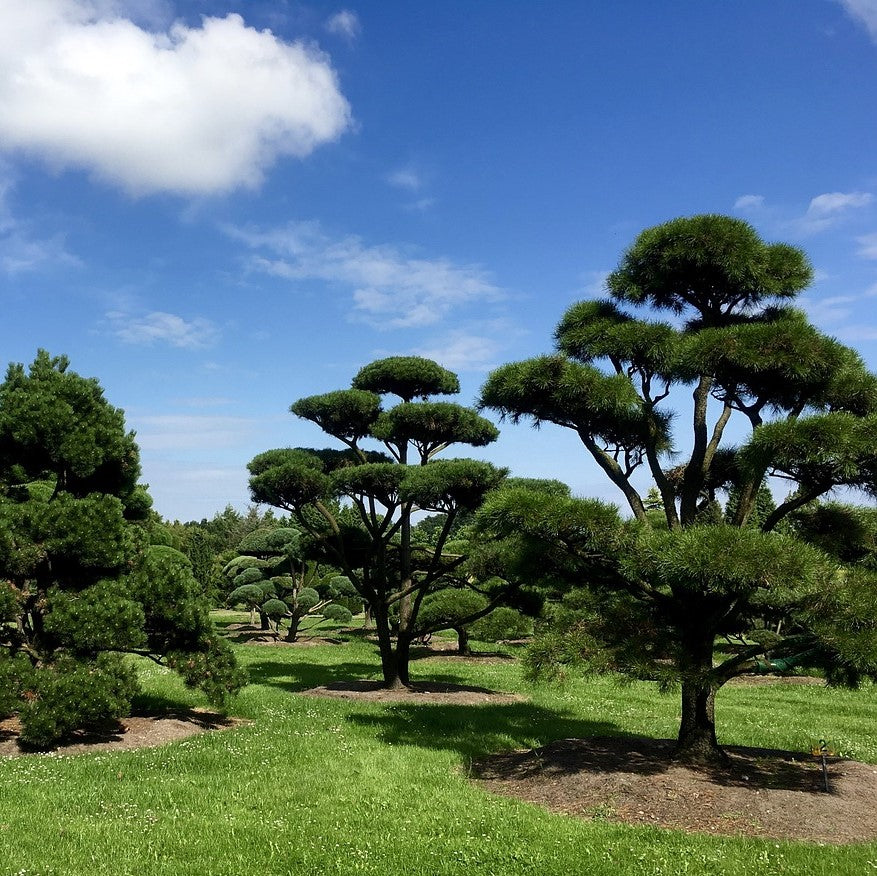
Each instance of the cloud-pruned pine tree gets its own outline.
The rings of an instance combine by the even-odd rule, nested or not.
[[[812,271],[804,252],[785,244],[766,244],[747,223],[725,216],[704,215],[674,220],[642,232],[607,279],[609,299],[580,301],[568,310],[555,331],[557,353],[503,366],[492,373],[482,389],[481,404],[508,419],[557,424],[574,432],[603,473],[624,495],[634,520],[624,522],[613,507],[593,501],[499,494],[482,513],[483,527],[521,542],[519,561],[538,575],[549,571],[572,586],[587,585],[574,596],[576,606],[530,656],[536,670],[576,660],[669,685],[681,683],[682,713],[677,754],[690,759],[723,759],[715,734],[714,693],[733,676],[750,671],[785,671],[802,660],[823,667],[831,682],[854,684],[864,676],[877,676],[877,583],[866,569],[839,566],[815,548],[776,529],[793,512],[841,485],[874,492],[877,463],[873,440],[877,419],[877,381],[854,351],[816,329],[791,302],[810,282]],[[764,501],[764,478],[782,478],[792,486],[789,496],[775,506]],[[717,636],[732,637],[739,647],[731,657],[719,660],[713,646]],[[781,635],[762,636],[757,629],[765,617],[784,620]],[[669,406],[686,389],[692,397],[685,419]],[[644,470],[658,490],[645,500],[638,489]],[[724,515],[715,503],[722,491],[734,496]]]

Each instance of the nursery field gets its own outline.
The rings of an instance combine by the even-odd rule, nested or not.
[[[233,714],[249,721],[232,729],[203,733],[162,747],[71,755],[49,754],[0,759],[0,875],[87,874],[91,876],[219,876],[223,874],[579,874],[862,874],[877,870],[877,844],[835,845],[715,836],[616,823],[596,812],[590,820],[552,813],[534,805],[489,793],[468,778],[472,761],[491,753],[542,746],[554,740],[632,734],[668,739],[676,734],[679,698],[644,684],[621,686],[607,677],[571,682],[564,687],[528,686],[512,656],[465,660],[436,654],[412,662],[413,678],[521,694],[517,702],[469,704],[387,703],[304,696],[305,689],[352,679],[378,679],[381,670],[373,644],[358,637],[339,640],[302,646],[236,645],[236,651],[252,680],[231,706]],[[806,752],[821,738],[848,758],[877,764],[877,728],[872,687],[849,693],[810,684],[727,686],[716,700],[721,743]],[[143,664],[144,695],[137,702],[138,711],[156,714],[204,704],[168,671]]]

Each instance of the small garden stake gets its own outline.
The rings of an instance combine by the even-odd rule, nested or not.
[[[820,739],[820,745],[819,749],[820,753],[823,777],[824,787],[825,792],[830,792],[827,768],[827,759],[828,747],[825,739]]]

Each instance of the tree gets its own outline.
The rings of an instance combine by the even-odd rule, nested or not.
[[[107,403],[98,382],[70,372],[66,357],[53,358],[42,350],[27,372],[23,365],[11,365],[0,389],[0,681],[5,686],[0,695],[4,711],[20,714],[23,741],[45,748],[74,729],[126,714],[137,687],[136,672],[124,654],[139,654],[179,670],[188,684],[200,687],[217,706],[244,681],[228,646],[217,638],[210,623],[207,606],[186,558],[170,546],[149,544],[150,498],[139,482],[138,451],[132,433],[126,431],[122,412]]]
[[[593,501],[565,500],[549,503],[505,497],[495,500],[482,516],[484,526],[522,541],[522,557],[540,550],[540,571],[552,563],[558,580],[588,584],[572,620],[534,660],[537,667],[549,664],[552,652],[565,660],[585,653],[592,664],[682,687],[682,717],[676,753],[691,759],[722,759],[715,735],[714,697],[721,685],[742,671],[786,671],[800,659],[822,666],[830,680],[852,684],[877,672],[875,589],[860,568],[839,570],[822,553],[774,530],[796,510],[840,485],[874,490],[877,463],[872,438],[877,420],[877,383],[855,352],[815,329],[789,302],[810,282],[812,272],[803,252],[785,244],[765,244],[747,223],[728,217],[707,215],[678,219],[642,232],[608,279],[609,300],[578,302],[567,311],[555,333],[558,353],[504,366],[489,375],[480,403],[515,421],[551,422],[574,431],[604,474],[623,493],[635,521],[623,522],[614,509]],[[688,437],[672,429],[677,419],[667,407],[680,387],[693,390]],[[762,488],[766,477],[786,479],[793,490],[779,506],[770,507]],[[757,636],[753,622],[767,615],[786,618],[783,636]],[[715,637],[737,637],[739,652],[714,666]],[[658,492],[644,501],[633,481],[641,469],[648,469]],[[749,436],[736,448],[725,437],[732,418]],[[716,496],[729,491],[734,495],[725,521]],[[662,508],[660,529],[649,517]],[[648,313],[668,314],[668,322],[649,318]],[[684,452],[684,465],[667,464]],[[648,311],[637,319],[627,308]]]
[[[227,573],[233,576],[236,587],[228,596],[229,604],[243,604],[253,612],[258,611],[264,620],[263,629],[273,620],[277,632],[282,619],[288,621],[287,641],[296,642],[301,621],[306,616],[320,614],[325,618],[344,623],[351,621],[352,614],[346,607],[334,604],[331,600],[355,594],[352,586],[345,576],[334,575],[322,582],[318,577],[319,565],[306,561],[302,531],[292,527],[275,527],[256,530],[245,537],[237,548],[241,554],[226,565]]]
[[[429,401],[430,397],[459,392],[457,377],[433,361],[417,357],[393,357],[368,364],[354,377],[352,388],[299,399],[290,409],[341,443],[345,449],[313,450],[298,448],[267,451],[250,462],[252,499],[289,511],[311,539],[311,551],[341,570],[373,612],[385,684],[390,687],[407,685],[410,643],[418,634],[417,618],[425,597],[449,584],[466,557],[447,554],[444,550],[457,516],[478,506],[486,492],[501,481],[505,473],[484,462],[468,459],[439,460],[434,457],[455,443],[484,446],[497,438],[496,426],[467,407],[448,402]],[[420,510],[443,515],[442,528],[433,546],[412,544],[412,516]],[[378,440],[386,452],[367,451],[362,445],[366,439]],[[385,410],[381,396],[395,396],[401,401]]]

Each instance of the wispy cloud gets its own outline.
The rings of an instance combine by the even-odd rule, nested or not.
[[[349,41],[355,40],[359,35],[361,31],[361,23],[356,13],[346,9],[344,9],[331,16],[326,23],[326,28],[328,32],[341,37]]]
[[[859,209],[869,206],[873,201],[873,195],[868,192],[855,191],[847,193],[843,192],[833,192],[821,194],[811,199],[809,206],[804,216],[797,220],[798,229],[804,233],[816,233],[837,225],[850,211]]]
[[[877,42],[877,0],[838,0],[850,17],[866,28],[870,35],[872,40]]]
[[[763,207],[765,199],[763,195],[747,194],[737,198],[734,204],[734,209],[745,211],[757,210]]]
[[[455,372],[484,372],[497,365],[497,359],[505,344],[486,334],[472,334],[465,331],[457,331],[449,334],[436,343],[413,349],[413,353],[436,361]]]
[[[874,194],[867,191],[856,190],[848,192],[838,191],[821,193],[811,198],[805,211],[795,213],[786,205],[769,205],[763,195],[743,195],[735,201],[735,209],[755,214],[760,224],[770,223],[778,233],[808,236],[856,221],[861,221],[870,214],[868,209],[875,204]]]
[[[387,177],[387,181],[390,185],[413,192],[419,191],[423,185],[423,181],[419,173],[411,168],[403,168],[390,173]]]
[[[114,0],[46,0],[3,4],[3,37],[0,41],[0,138],[5,148],[30,151],[55,166],[84,168],[134,194],[165,191],[206,195],[259,184],[266,169],[282,156],[302,157],[341,135],[350,123],[350,111],[328,58],[311,44],[284,42],[268,31],[247,27],[239,14],[204,18],[198,28],[176,22],[166,31],[150,31],[123,15],[131,4]],[[140,20],[162,17],[162,3],[140,0],[133,4]]]
[[[859,245],[858,255],[867,259],[877,259],[877,233],[872,233],[860,236],[856,238]]]
[[[855,311],[855,304],[863,296],[853,295],[839,295],[822,298],[809,294],[800,298],[797,303],[805,310],[813,323],[819,326],[832,326],[847,320]]]
[[[0,271],[10,275],[14,275],[43,269],[54,266],[76,267],[81,265],[81,260],[67,250],[65,235],[55,234],[48,237],[42,237],[34,231],[32,223],[21,221],[16,217],[10,204],[11,196],[15,183],[12,173],[0,163]]]
[[[477,265],[461,265],[444,258],[419,258],[409,255],[392,245],[368,245],[355,235],[332,240],[316,223],[293,223],[275,230],[227,229],[228,233],[247,244],[256,253],[249,260],[249,268],[293,281],[316,280],[351,289],[355,312],[362,319],[377,328],[407,328],[427,326],[436,323],[453,310],[471,304],[502,299],[504,293],[494,284],[485,270]]]
[[[137,441],[142,450],[158,451],[216,450],[243,447],[257,434],[259,425],[257,420],[243,417],[198,415],[183,415],[163,414],[157,415],[129,416],[130,423],[137,432]]]
[[[134,316],[128,313],[119,311],[111,311],[105,315],[110,324],[112,333],[123,342],[134,345],[152,346],[158,343],[185,349],[198,349],[210,346],[219,338],[219,330],[208,320],[198,317],[189,321],[175,314],[158,311],[151,312],[141,316]]]

